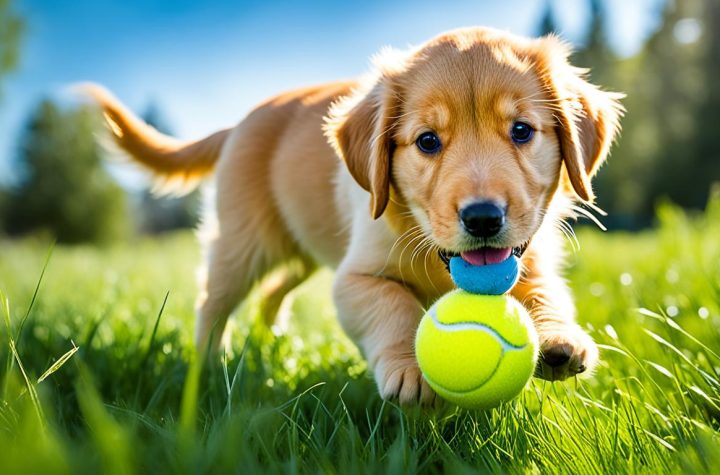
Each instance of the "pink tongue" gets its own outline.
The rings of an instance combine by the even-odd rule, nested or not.
[[[511,253],[511,248],[498,248],[484,247],[479,249],[461,253],[462,259],[472,265],[478,266],[492,264],[497,264],[507,259]]]

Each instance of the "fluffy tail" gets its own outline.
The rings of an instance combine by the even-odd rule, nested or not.
[[[194,187],[200,179],[212,172],[230,130],[226,128],[200,140],[187,142],[178,140],[161,133],[137,117],[106,89],[96,84],[88,83],[79,85],[74,89],[91,98],[99,104],[117,145],[130,155],[133,159],[154,173],[158,179],[158,184],[166,191],[188,191]]]

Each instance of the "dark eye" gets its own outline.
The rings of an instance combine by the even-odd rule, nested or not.
[[[515,122],[511,129],[511,137],[513,141],[517,144],[523,144],[529,142],[532,138],[534,134],[535,130],[528,124],[523,122]]]
[[[423,152],[427,154],[433,154],[437,153],[440,149],[442,145],[440,139],[435,133],[431,132],[424,132],[417,138],[416,143],[417,147]]]

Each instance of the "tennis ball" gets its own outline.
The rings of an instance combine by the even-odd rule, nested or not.
[[[459,406],[469,408],[490,408],[516,397],[526,385],[534,371],[537,358],[538,338],[531,320],[525,308],[511,296],[476,295],[462,290],[454,290],[437,301],[421,320],[416,337],[416,354],[420,369],[431,387],[443,398]]]

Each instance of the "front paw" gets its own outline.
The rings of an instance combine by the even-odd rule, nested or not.
[[[375,378],[381,397],[386,400],[396,400],[402,405],[414,405],[419,404],[425,406],[433,405],[436,399],[436,394],[425,380],[418,366],[414,353],[398,353],[392,352],[380,356],[375,367]]]
[[[585,372],[591,373],[598,360],[598,350],[597,346],[590,336],[577,325],[573,324],[565,324],[549,329],[538,328],[540,343],[540,355],[535,372],[535,376],[550,381],[560,381]]]

